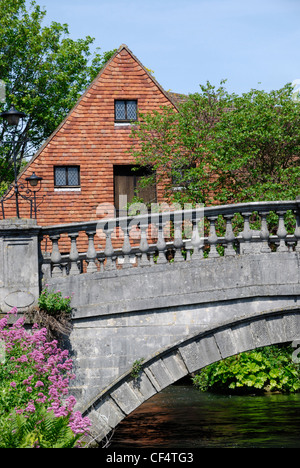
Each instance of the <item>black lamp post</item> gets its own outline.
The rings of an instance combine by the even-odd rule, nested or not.
[[[1,201],[3,218],[4,220],[4,201],[12,198],[15,194],[16,206],[16,214],[18,219],[20,217],[19,212],[19,196],[26,200],[30,201],[31,207],[31,212],[30,216],[32,217],[32,200],[30,196],[26,196],[20,193],[20,188],[24,189],[23,184],[19,185],[17,179],[18,174],[17,171],[17,162],[16,139],[16,135],[20,120],[27,116],[25,113],[18,111],[12,106],[10,110],[1,113],[0,115],[3,119],[7,126],[12,127],[13,143],[13,152],[14,174],[14,193],[10,196],[2,197]],[[36,187],[42,180],[42,178],[37,176],[33,173],[31,177],[26,178],[27,184],[27,193],[29,194],[33,191],[35,219],[36,217],[36,192],[40,190],[40,186],[37,191],[29,189],[28,184],[29,183],[31,187]],[[8,194],[10,191],[8,189]]]
[[[34,202],[34,206],[35,220],[37,217],[37,209],[36,198],[36,194],[41,188],[41,182],[43,179],[42,177],[38,177],[34,171],[31,176],[26,178],[28,190],[27,189],[27,193],[33,192]],[[28,184],[31,186],[31,189],[29,189]]]

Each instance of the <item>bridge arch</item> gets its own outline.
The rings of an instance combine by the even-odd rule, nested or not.
[[[93,426],[92,431],[99,441],[111,432],[119,423],[144,402],[160,391],[184,377],[205,367],[210,364],[239,353],[270,345],[292,342],[300,344],[300,308],[295,306],[288,308],[249,315],[236,321],[225,322],[220,325],[187,337],[173,345],[159,351],[142,363],[138,378],[133,378],[130,370],[124,374],[103,391],[82,410],[84,415],[90,418]]]

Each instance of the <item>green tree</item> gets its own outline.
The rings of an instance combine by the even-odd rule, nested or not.
[[[216,187],[219,199],[224,203],[228,200],[243,201],[293,199],[299,194],[300,172],[300,103],[293,101],[293,87],[288,84],[281,89],[267,93],[263,91],[253,90],[240,96],[234,96],[231,111],[224,114],[217,126],[216,171],[218,175],[216,182]]]
[[[79,97],[113,53],[115,51],[110,51],[100,54],[98,48],[93,55],[90,50],[94,40],[89,35],[84,39],[72,40],[69,36],[68,26],[54,21],[48,26],[42,25],[47,12],[33,1],[27,11],[25,0],[0,0],[0,78],[6,84],[6,103],[0,102],[0,112],[13,106],[27,114],[26,124],[22,132],[18,137],[18,168],[20,168],[25,158],[31,156],[36,150],[61,122],[74,105]],[[13,177],[12,164],[12,151],[11,136],[0,122],[0,181],[11,181]]]
[[[282,199],[293,198],[299,193],[300,105],[292,99],[293,87],[289,84],[277,91],[269,92],[253,90],[240,96],[228,93],[222,81],[218,89],[211,85],[201,86],[201,92],[189,95],[184,103],[179,106],[179,113],[170,108],[162,108],[160,112],[140,116],[139,125],[132,132],[133,139],[132,152],[140,165],[152,166],[155,170],[157,182],[164,182],[166,196],[173,201],[181,202],[226,203],[267,199]]]
[[[224,109],[228,107],[230,98],[222,83],[218,89],[208,83],[206,86],[201,86],[201,92],[190,95],[179,107],[179,112],[170,107],[162,107],[160,111],[140,115],[139,125],[133,129],[132,134],[133,139],[132,152],[138,164],[151,166],[155,171],[156,182],[163,182],[166,197],[179,203],[192,202],[198,203],[207,202],[210,196],[212,183],[212,173],[214,166],[213,153],[210,148],[216,124],[224,113]],[[148,178],[148,183],[154,182]]]

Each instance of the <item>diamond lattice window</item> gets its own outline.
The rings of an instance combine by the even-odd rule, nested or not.
[[[80,186],[79,170],[79,166],[58,166],[54,168],[55,186],[58,187],[66,187],[70,186],[72,187],[76,187]]]
[[[136,121],[137,119],[137,101],[135,100],[116,100],[115,103],[115,121],[118,122],[127,122]]]

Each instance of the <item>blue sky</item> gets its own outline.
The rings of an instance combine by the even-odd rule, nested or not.
[[[53,21],[68,24],[71,38],[78,39],[89,35],[95,38],[94,46],[101,48],[102,52],[116,48],[125,43],[145,66],[153,70],[157,81],[167,90],[184,93],[191,93],[199,91],[199,84],[204,84],[208,81],[217,86],[222,79],[227,79],[226,88],[231,92],[242,93],[254,88],[267,90],[278,89],[287,83],[300,78],[300,0],[142,0],[36,0],[47,12],[46,23]]]

